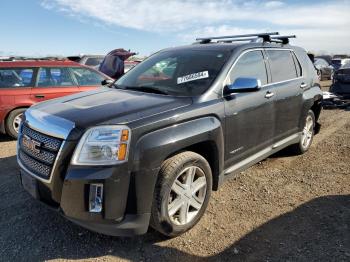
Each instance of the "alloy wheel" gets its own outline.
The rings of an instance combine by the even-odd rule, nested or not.
[[[314,125],[312,116],[308,115],[306,119],[306,122],[304,128],[302,132],[301,145],[304,149],[307,149],[309,147],[312,140],[313,135],[313,131]]]
[[[17,134],[19,132],[19,128],[21,124],[22,120],[23,113],[19,114],[14,118],[13,123],[13,128]]]
[[[205,200],[206,195],[207,183],[206,177],[202,169],[196,166],[190,166],[183,170],[177,177],[172,185],[168,203],[168,213],[169,217],[174,224],[179,225],[184,225],[190,223],[196,216],[202,207]]]

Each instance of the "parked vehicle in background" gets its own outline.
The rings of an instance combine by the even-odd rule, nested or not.
[[[72,61],[76,62],[80,64],[88,66],[98,70],[99,67],[105,56],[103,55],[81,55],[79,56],[68,56],[67,58]]]
[[[0,61],[0,133],[6,133],[15,138],[16,138],[23,113],[28,107],[39,102],[83,91],[95,89],[101,85],[101,81],[105,79],[109,79],[109,77],[96,70],[90,68],[68,60],[40,60],[32,60]]]
[[[350,99],[350,62],[344,64],[340,69],[335,72],[333,80],[333,83],[330,88],[330,92],[342,97],[346,99]]]
[[[350,58],[335,58],[333,59],[332,60],[332,64],[330,64],[334,67],[334,71],[335,70],[341,69],[339,68],[344,65],[349,62],[350,62]]]
[[[163,50],[151,56],[122,77],[111,87],[45,102],[26,110],[18,141],[18,161],[20,168],[22,185],[33,197],[59,211],[70,220],[91,230],[110,235],[133,235],[146,233],[150,225],[166,236],[177,236],[191,229],[202,217],[208,204],[212,190],[217,190],[223,182],[272,154],[288,146],[296,154],[304,154],[311,147],[321,109],[322,94],[316,72],[305,50],[288,44],[290,37],[271,37],[277,33],[199,39],[196,44]],[[247,37],[246,42],[234,42],[243,38]],[[231,194],[226,199],[233,199]]]
[[[134,61],[127,60],[125,61],[124,62],[124,73],[128,72],[131,69],[141,62],[141,61],[136,60]]]
[[[331,64],[332,62],[332,56],[330,55],[319,55],[314,58],[321,58],[327,61],[328,64]]]
[[[315,66],[318,71],[319,69],[319,76],[320,80],[331,80],[333,76],[334,70],[333,66],[328,63],[325,59],[321,58],[315,58],[314,63]]]

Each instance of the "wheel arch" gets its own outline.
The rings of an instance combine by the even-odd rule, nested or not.
[[[207,141],[200,142],[181,149],[175,152],[174,152],[165,158],[166,159],[167,159],[182,152],[188,151],[196,153],[200,155],[205,158],[208,162],[210,166],[212,173],[213,183],[212,190],[216,191],[217,189],[218,191],[219,183],[220,166],[219,161],[219,150],[216,145],[214,141],[207,140]]]
[[[152,169],[157,169],[166,159],[184,151],[191,151],[202,155],[208,162],[212,170],[213,180],[213,190],[217,190],[219,183],[219,175],[223,165],[223,159],[224,155],[223,148],[223,132],[221,122],[215,117],[210,116],[185,122],[161,129],[148,134],[142,137],[137,141],[133,155],[133,169],[139,170]]]
[[[27,109],[31,106],[29,104],[28,106],[22,105],[24,106],[20,106],[13,108],[7,112],[5,116],[2,124],[2,129],[4,130],[1,130],[2,132],[7,134],[8,133],[7,128],[7,123],[9,116],[14,110],[23,109]]]
[[[318,121],[322,108],[322,91],[321,91],[319,86],[317,85],[307,90],[303,93],[303,107],[299,123],[300,130],[302,130],[304,123],[304,121],[309,110],[312,110],[315,116],[316,125],[315,132],[317,134],[319,130],[320,126],[317,121]]]

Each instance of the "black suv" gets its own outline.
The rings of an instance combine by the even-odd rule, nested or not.
[[[145,233],[150,225],[165,235],[176,236],[188,230],[196,224],[205,212],[212,190],[217,190],[225,180],[274,153],[288,146],[296,153],[301,154],[308,150],[311,144],[320,112],[322,95],[315,70],[312,63],[303,49],[289,45],[289,38],[266,33],[262,34],[199,39],[192,45],[163,50],[151,56],[110,86],[98,90],[86,92],[38,104],[26,111],[20,130],[17,155],[23,187],[36,198],[58,210],[68,219],[91,230],[110,235],[129,235]]]

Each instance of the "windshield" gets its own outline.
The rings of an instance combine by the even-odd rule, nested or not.
[[[205,92],[211,85],[216,78],[225,63],[229,57],[230,51],[212,50],[175,50],[161,52],[152,56],[137,66],[121,78],[116,83],[117,87],[136,90],[144,92],[152,92],[164,94],[186,96],[196,96]]]

